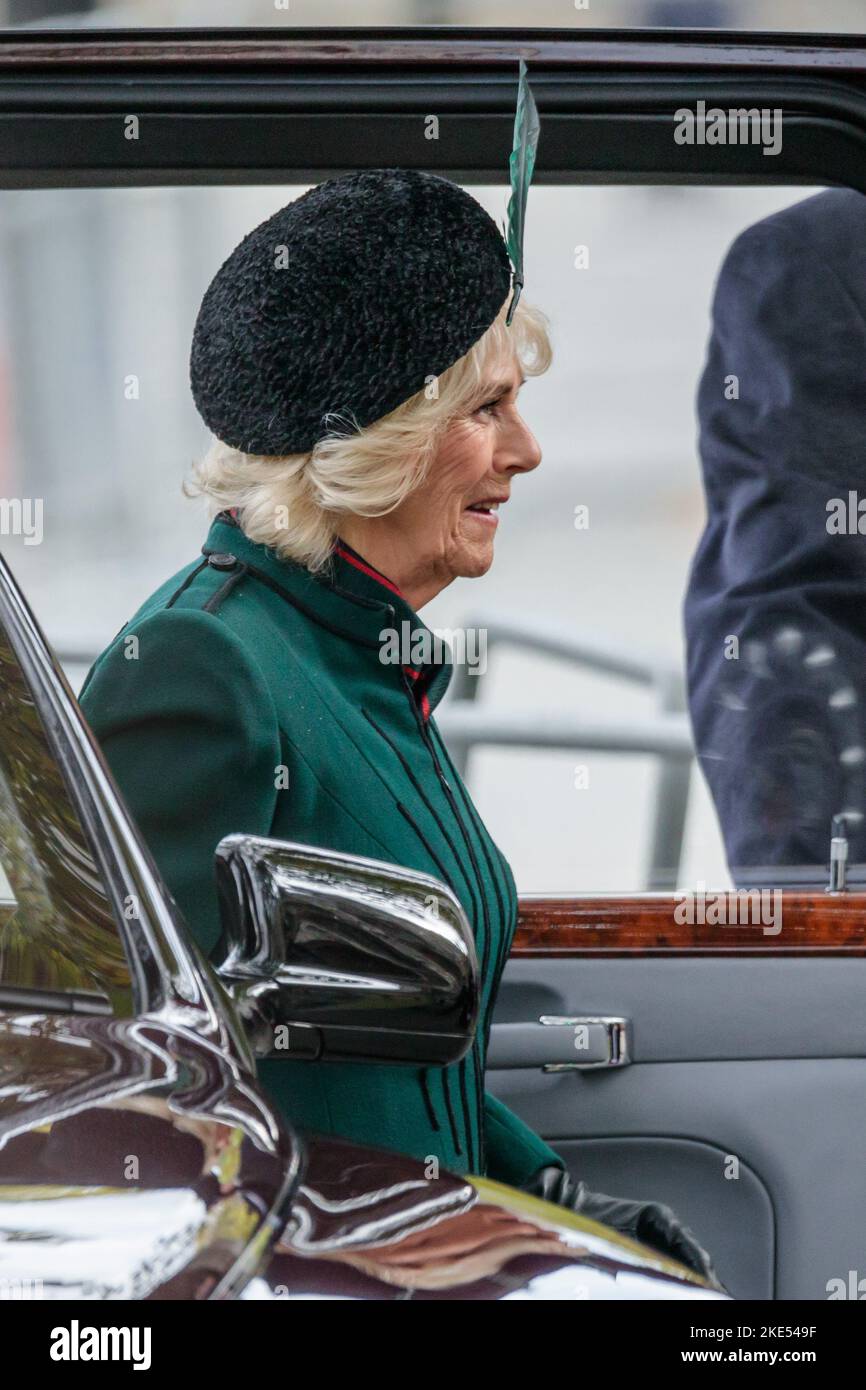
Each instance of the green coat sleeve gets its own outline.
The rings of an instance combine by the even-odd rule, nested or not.
[[[201,947],[209,954],[218,940],[220,929],[213,863],[214,849],[221,838],[232,832],[267,834],[272,823],[281,753],[278,719],[265,679],[234,633],[217,616],[198,610],[176,608],[157,612],[130,625],[101,656],[89,674],[80,698],[82,709],[164,879]]]
[[[564,1161],[531,1129],[500,1101],[485,1091],[485,1123],[487,1158],[487,1176],[498,1181],[518,1187],[525,1183],[542,1167],[553,1165],[564,1168]]]

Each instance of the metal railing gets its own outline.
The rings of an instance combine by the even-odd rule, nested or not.
[[[677,887],[681,860],[694,754],[682,673],[647,654],[641,655],[593,642],[576,640],[561,631],[480,614],[463,625],[463,631],[486,632],[487,656],[495,648],[509,646],[562,660],[572,666],[646,687],[656,692],[656,713],[640,718],[588,718],[538,710],[510,713],[478,705],[484,674],[473,674],[467,662],[455,666],[450,693],[437,712],[437,721],[459,772],[465,779],[472,748],[487,746],[593,751],[627,755],[650,754],[659,759],[646,887],[657,892]]]

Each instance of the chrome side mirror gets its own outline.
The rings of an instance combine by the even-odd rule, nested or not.
[[[474,1037],[479,1001],[478,967],[473,937],[461,905],[449,888],[434,878],[386,863],[295,843],[237,834],[224,838],[217,847],[215,863],[226,953],[217,971],[233,997],[258,1057],[445,1065],[460,1060]]]

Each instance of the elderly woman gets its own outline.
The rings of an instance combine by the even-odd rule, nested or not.
[[[510,868],[486,830],[436,728],[434,712],[449,682],[451,664],[416,613],[457,576],[481,577],[492,565],[499,510],[540,461],[539,446],[517,409],[523,378],[546,370],[551,354],[543,316],[522,302],[507,325],[511,272],[504,240],[488,214],[461,188],[431,174],[376,169],[326,182],[285,207],[248,235],[222,266],[204,297],[194,333],[190,375],[196,406],[217,439],[197,470],[196,484],[215,516],[200,558],[158,588],[93,666],[81,703],[171,890],[204,950],[213,952],[219,933],[212,853],[223,835],[244,832],[321,845],[429,872],[449,885],[463,904],[475,935],[482,975],[482,1005],[475,1045],[458,1065],[417,1069],[379,1065],[266,1061],[259,1066],[262,1082],[294,1123],[521,1185],[617,1226],[706,1271],[707,1258],[667,1208],[600,1197],[570,1179],[559,1156],[484,1089],[485,1052],[497,989],[516,925],[517,894]],[[393,633],[410,636],[395,662]]]

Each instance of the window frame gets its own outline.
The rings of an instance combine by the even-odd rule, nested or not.
[[[858,36],[766,35],[720,31],[589,31],[576,38],[573,30],[478,30],[327,30],[232,30],[215,37],[203,31],[85,31],[75,34],[0,32],[0,188],[302,183],[340,172],[395,163],[430,169],[465,183],[507,183],[518,57],[526,57],[543,122],[535,178],[539,182],[846,184],[866,192],[866,41]],[[769,160],[757,146],[676,146],[672,137],[673,112],[700,99],[723,106],[766,105],[783,108],[783,149]],[[440,116],[440,139],[424,139],[423,117]],[[139,139],[124,138],[124,118],[139,117]]]

